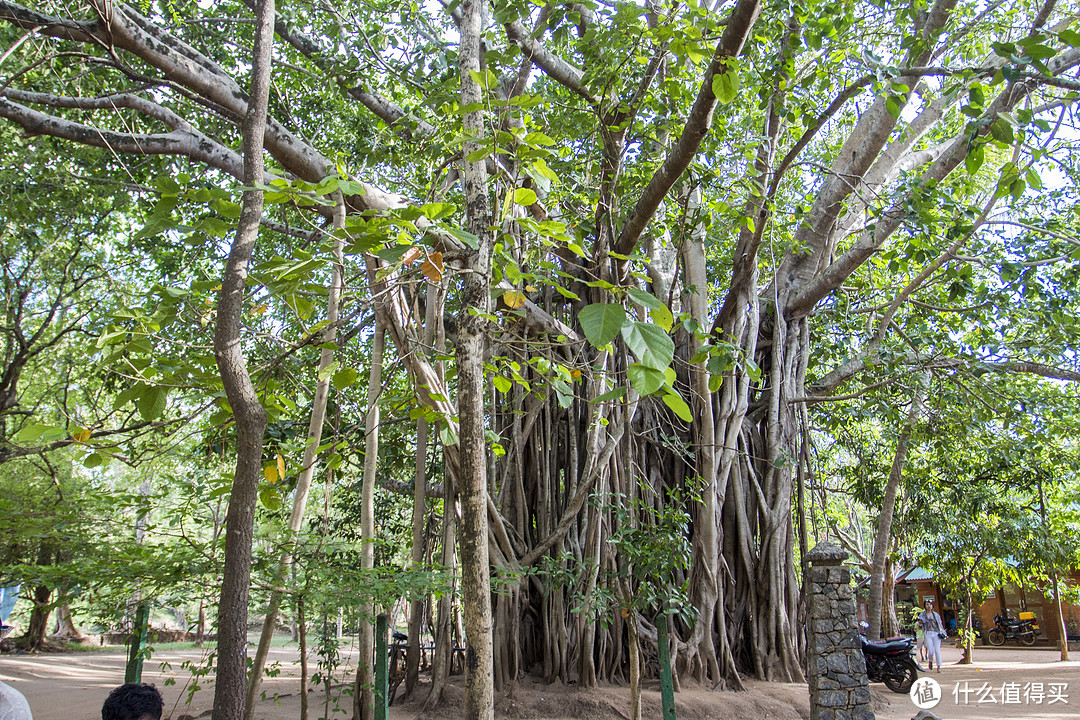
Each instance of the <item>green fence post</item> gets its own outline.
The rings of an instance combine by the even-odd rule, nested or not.
[[[375,657],[374,720],[388,720],[388,616],[384,614],[379,614],[376,619],[375,634]]]
[[[668,617],[666,613],[661,613],[658,618],[657,623],[658,655],[663,720],[676,720],[676,715],[669,640],[668,623]]]
[[[130,637],[128,659],[125,672],[125,684],[141,683],[141,678],[144,656],[144,649],[147,642],[149,607],[148,603],[140,603],[137,607],[135,615],[133,631]]]

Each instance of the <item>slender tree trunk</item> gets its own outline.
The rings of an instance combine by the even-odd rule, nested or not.
[[[218,615],[217,641],[218,659],[212,720],[240,720],[244,715],[247,651],[248,591],[250,580],[254,515],[261,469],[262,446],[267,419],[251,380],[242,346],[241,327],[246,280],[262,214],[263,192],[252,189],[244,192],[237,232],[225,266],[217,310],[214,344],[215,356],[228,401],[233,411],[237,434],[237,460],[226,522],[225,561]],[[266,125],[275,0],[259,0],[252,63],[252,82],[247,112],[242,125],[245,186],[252,187],[263,179],[263,142]]]
[[[959,664],[972,664],[973,660],[972,656],[973,650],[973,613],[972,594],[970,590],[970,578],[967,584],[966,601],[966,618],[964,624],[964,632],[962,636],[963,650],[963,654]]]
[[[453,660],[453,586],[447,593],[439,598],[436,609],[436,626],[434,636],[434,647],[432,665],[432,685],[424,704],[424,711],[431,711],[442,701],[442,694],[448,682]],[[453,574],[456,564],[456,523],[455,496],[452,477],[446,476],[444,482],[442,552],[441,562],[445,571]]]
[[[895,453],[885,491],[882,509],[879,517],[873,552],[869,588],[867,637],[872,640],[880,639],[882,620],[882,592],[893,593],[890,577],[890,587],[884,588],[884,574],[887,551],[892,545],[892,522],[896,504],[896,498],[900,483],[912,433],[921,413],[928,378],[920,375],[907,418],[898,438]]]
[[[375,538],[374,497],[379,446],[379,431],[380,413],[378,401],[381,390],[385,331],[377,318],[372,347],[367,395],[367,410],[365,428],[365,447],[361,504],[361,569],[370,574],[374,568],[374,542]],[[374,665],[375,639],[373,621],[377,611],[373,604],[367,604],[361,615],[358,642],[358,664],[356,684],[354,694],[354,720],[371,720],[374,716]]]
[[[426,512],[426,485],[428,434],[428,423],[426,417],[422,416],[417,420],[417,430],[414,472],[414,493],[413,497],[411,562],[414,569],[422,565],[424,554],[424,527]],[[405,698],[411,698],[414,694],[419,673],[421,649],[421,638],[426,600],[420,597],[411,600],[409,610],[408,643],[406,655]],[[435,285],[428,283],[425,309],[424,346],[431,347],[434,341],[434,330],[437,306],[436,297],[438,293]]]
[[[1054,595],[1054,601],[1055,615],[1054,620],[1058,627],[1059,637],[1059,659],[1064,662],[1069,660],[1068,635],[1068,630],[1064,620],[1064,616],[1062,611],[1061,594],[1059,589],[1058,576],[1057,571],[1051,572],[1052,588]]]
[[[200,597],[199,604],[198,618],[196,628],[196,634],[195,643],[197,647],[202,647],[205,637],[205,633],[207,621],[206,610],[206,603],[205,599]]]
[[[1069,655],[1067,629],[1062,611],[1061,596],[1058,581],[1058,574],[1056,569],[1051,569],[1052,590],[1054,595],[1054,604],[1055,614],[1054,621],[1058,628],[1059,640],[1059,657],[1061,661],[1068,661]],[[1045,497],[1042,478],[1038,477],[1038,487],[1040,500],[1041,518],[1044,529],[1048,528]]]
[[[637,613],[636,609],[631,608],[626,623],[628,635],[629,679],[631,703],[629,720],[642,720],[641,695],[641,687],[642,671],[640,653],[640,640],[637,625]]]
[[[308,720],[309,710],[309,675],[307,659],[307,639],[305,609],[304,593],[302,589],[297,598],[297,619],[296,623],[298,632],[301,673],[300,680],[300,709],[299,720]]]
[[[456,541],[457,513],[456,509],[457,495],[453,474],[448,472],[444,462],[443,475],[443,519],[440,560],[443,570],[451,575],[451,587],[437,602],[431,677],[432,684],[423,706],[425,711],[431,711],[441,702],[443,691],[448,683],[453,659],[453,623],[456,569],[457,562]],[[434,350],[437,355],[445,355],[446,349],[445,331],[442,320],[445,297],[445,286],[439,285],[433,297],[429,296],[429,302],[435,304],[432,327],[434,331]],[[440,360],[435,363],[434,372],[441,385],[445,378],[445,362]]]
[[[462,308],[457,345],[460,463],[459,490],[462,500],[462,529],[460,536],[462,563],[462,597],[466,647],[464,720],[491,720],[494,716],[490,574],[488,548],[486,453],[483,363],[486,344],[486,316],[490,303],[491,217],[486,168],[482,160],[471,162],[465,159],[463,163],[464,190],[468,230],[478,238],[477,248],[467,254],[461,288]],[[481,73],[480,44],[483,5],[479,0],[463,0],[460,26],[460,78],[463,107],[479,107],[483,100],[482,89],[470,73]],[[472,111],[463,115],[464,132],[467,138],[463,148],[466,158],[481,147],[479,140],[484,132],[482,111]]]
[[[297,482],[288,527],[265,617],[259,644],[250,671],[244,720],[253,720],[255,700],[258,695],[264,669],[276,626],[285,583],[292,561],[297,535],[301,531],[312,480],[317,466],[317,450],[320,446],[330,385],[329,370],[336,354],[334,350],[344,278],[343,252],[344,246],[344,233],[334,232],[334,260],[327,303],[327,326],[323,336],[323,346],[316,372],[316,387],[301,468]],[[338,232],[345,227],[345,201],[340,191],[335,191],[334,198],[333,229]]]

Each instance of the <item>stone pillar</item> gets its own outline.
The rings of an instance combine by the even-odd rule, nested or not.
[[[841,564],[849,555],[837,545],[822,541],[806,555],[809,566],[806,582],[808,605],[808,677],[811,706],[811,720],[875,720],[858,629],[849,570]]]

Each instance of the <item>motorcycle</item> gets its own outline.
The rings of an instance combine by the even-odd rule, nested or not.
[[[1008,617],[1007,613],[1003,615],[999,614],[994,615],[995,626],[988,631],[986,636],[987,640],[991,645],[1000,646],[1004,644],[1007,639],[1016,639],[1018,643],[1028,646],[1034,645],[1039,635],[1039,626],[1033,617],[1015,620]]]
[[[868,679],[873,682],[883,682],[892,692],[907,694],[917,678],[920,667],[915,659],[915,642],[913,638],[906,637],[882,641],[870,641],[864,636],[860,635]]]

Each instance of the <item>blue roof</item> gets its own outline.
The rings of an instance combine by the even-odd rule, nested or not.
[[[912,582],[933,580],[933,574],[921,567],[917,566],[903,573],[897,578],[897,582]]]

